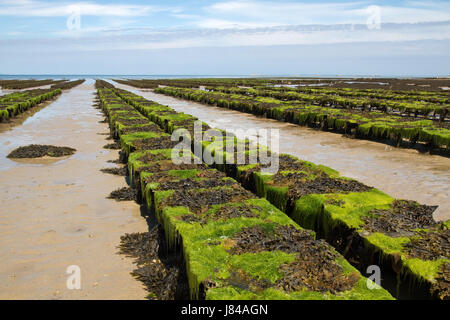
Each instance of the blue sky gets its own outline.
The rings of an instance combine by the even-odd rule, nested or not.
[[[0,74],[139,74],[248,75],[346,75],[450,76],[450,1],[341,1],[337,0],[301,1],[284,0],[280,1],[233,0],[229,1],[174,0],[158,1],[60,1],[38,0],[0,0]]]

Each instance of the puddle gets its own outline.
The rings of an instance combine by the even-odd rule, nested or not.
[[[9,159],[11,160],[18,163],[25,164],[46,165],[59,164],[63,162],[71,156],[57,157],[52,157],[44,156],[46,157],[36,158],[20,158],[22,159],[17,158],[13,158]]]

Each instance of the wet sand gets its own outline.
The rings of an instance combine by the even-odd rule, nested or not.
[[[53,103],[33,114],[15,126],[0,131],[0,244],[0,299],[143,299],[148,295],[140,283],[129,274],[134,269],[133,260],[117,254],[121,234],[148,231],[147,223],[140,213],[140,208],[135,202],[117,202],[105,198],[111,191],[126,185],[124,178],[99,172],[101,168],[115,166],[106,162],[117,158],[119,152],[101,148],[112,141],[106,140],[108,129],[107,124],[99,123],[104,117],[92,106],[95,90],[92,80],[63,93]],[[78,150],[74,155],[58,159],[24,160],[14,161],[6,158],[7,154],[15,148],[33,143],[72,147]],[[66,267],[77,264],[81,270],[81,290],[69,290],[66,286]]]
[[[33,115],[49,105],[55,101],[60,96],[56,96],[51,99],[37,105],[11,118],[4,122],[0,122],[0,134],[13,128],[24,123],[27,119]]]
[[[155,93],[151,90],[142,90],[113,82],[117,87],[129,90],[146,98],[171,107],[177,111],[188,113],[195,116],[213,127],[227,130],[234,129],[251,129],[270,128],[280,130],[280,152],[291,154],[308,161],[328,166],[339,171],[342,175],[356,179],[368,185],[373,186],[397,198],[413,200],[430,205],[440,205],[434,215],[435,219],[442,220],[450,219],[450,159],[441,156],[420,154],[416,150],[396,148],[391,147],[384,144],[370,141],[346,138],[338,134],[320,131],[295,125],[222,108],[212,107]]]

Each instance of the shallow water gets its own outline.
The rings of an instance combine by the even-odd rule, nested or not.
[[[105,198],[111,191],[126,185],[124,178],[99,172],[102,167],[113,167],[106,162],[117,158],[117,151],[102,149],[104,145],[110,143],[102,133],[109,133],[108,125],[100,122],[104,117],[92,106],[95,90],[92,80],[63,93],[55,101],[26,118],[12,124],[0,124],[0,194],[0,299],[144,299],[147,293],[139,282],[132,278],[130,272],[135,268],[131,259],[117,254],[121,236],[126,233],[147,231],[148,227],[140,212],[140,208],[135,202],[117,202]],[[78,151],[72,156],[57,159],[11,160],[5,156],[15,148],[33,143],[73,147]],[[81,290],[69,290],[66,286],[66,267],[77,264],[81,269]]]
[[[214,127],[227,130],[270,128],[280,130],[280,152],[291,154],[305,160],[328,166],[339,171],[342,175],[356,179],[368,185],[373,186],[397,198],[413,200],[430,205],[440,205],[434,215],[436,219],[441,220],[450,219],[450,159],[441,156],[421,154],[414,150],[408,149],[394,148],[384,144],[370,141],[346,138],[338,134],[325,132],[231,110],[208,106],[155,93],[151,90],[142,90],[121,84],[113,83],[119,87],[134,92],[154,101],[171,107],[176,110],[190,114]]]

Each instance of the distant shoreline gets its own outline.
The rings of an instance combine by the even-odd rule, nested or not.
[[[408,76],[386,75],[300,75],[238,75],[131,75],[133,74],[127,75],[122,74],[120,75],[112,75],[94,74],[88,75],[66,74],[62,75],[56,74],[0,74],[0,79],[56,79],[82,79],[91,78],[95,79],[104,78],[114,79],[112,78],[125,79],[173,79],[196,78],[259,78],[282,79],[288,79],[292,80],[297,79],[301,80],[314,79],[450,79],[450,76]]]

